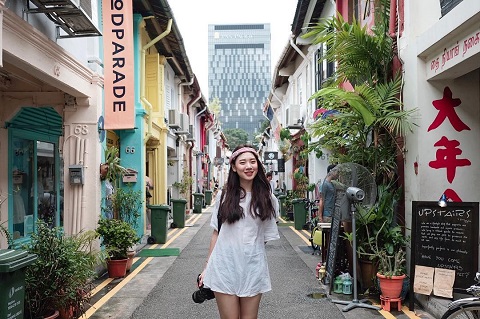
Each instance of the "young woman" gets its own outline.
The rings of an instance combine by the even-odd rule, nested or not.
[[[214,230],[211,238],[209,254],[206,266],[200,277],[200,287],[203,283],[214,292],[221,319],[257,319],[259,306],[262,294],[271,290],[271,285],[265,250],[265,243],[271,240],[280,239],[276,223],[276,217],[278,213],[278,204],[270,190],[270,186],[256,151],[251,146],[243,145],[235,149],[230,158],[230,169],[227,182],[222,191],[217,194],[210,224]]]

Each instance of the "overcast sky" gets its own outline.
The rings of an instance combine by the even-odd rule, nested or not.
[[[191,66],[199,82],[203,95],[208,99],[208,24],[259,23],[271,23],[271,66],[272,72],[285,46],[288,42],[297,4],[297,0],[173,0],[168,0],[169,4],[172,9],[175,20],[180,31]]]

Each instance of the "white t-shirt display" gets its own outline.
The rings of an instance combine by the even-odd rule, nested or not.
[[[223,223],[215,246],[209,259],[204,275],[204,284],[214,291],[241,297],[251,297],[271,290],[271,284],[265,248],[266,242],[280,238],[275,218],[262,221],[258,218],[253,218],[248,209],[251,199],[251,193],[248,192],[246,196],[240,203],[246,216],[233,224]],[[218,230],[218,221],[217,217],[221,192],[219,192],[216,197],[214,209],[210,224],[214,229]],[[278,201],[271,195],[276,215],[278,217]]]

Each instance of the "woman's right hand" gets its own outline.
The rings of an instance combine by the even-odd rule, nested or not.
[[[203,287],[203,281],[204,271],[199,275],[198,280],[198,287],[199,289],[202,285]]]

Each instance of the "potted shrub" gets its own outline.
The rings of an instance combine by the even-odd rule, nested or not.
[[[126,275],[127,255],[128,250],[138,242],[139,238],[131,225],[123,220],[100,218],[96,231],[97,237],[102,237],[102,243],[105,247],[105,251],[108,256],[106,259],[108,272],[110,278],[123,277]]]
[[[37,225],[37,232],[32,234],[32,241],[24,247],[30,252],[37,255],[36,261],[27,268],[25,275],[25,318],[43,318],[59,313],[59,309],[66,312],[65,318],[78,318],[86,311],[86,307],[91,297],[92,282],[96,275],[95,267],[98,263],[99,252],[91,249],[95,236],[93,231],[80,233],[74,236],[66,236],[61,228],[57,227],[51,228],[44,221],[38,220]]]
[[[376,276],[380,281],[380,288],[382,296],[390,298],[399,298],[402,288],[403,282],[406,277],[406,268],[405,249],[410,239],[404,235],[403,229],[395,220],[396,203],[397,203],[402,189],[394,189],[382,186],[379,188],[378,201],[367,211],[363,208],[359,208],[361,219],[360,227],[356,228],[361,231],[357,233],[357,242],[361,242],[358,252],[361,256],[368,257],[378,268]],[[390,289],[385,285],[396,282],[396,291],[392,296]],[[386,284],[383,279],[390,279]]]
[[[138,224],[138,219],[140,216],[140,212],[142,208],[143,201],[142,196],[142,191],[138,190],[134,190],[129,187],[127,188],[118,188],[112,196],[112,206],[116,216],[120,219],[128,223],[129,223],[135,230]]]
[[[184,227],[186,212],[187,198],[189,198],[189,193],[191,189],[193,182],[193,178],[189,174],[189,170],[184,170],[182,178],[180,182],[175,182],[172,186],[178,189],[180,195],[179,199],[171,199],[173,213],[173,217],[174,221],[171,225],[172,229],[177,227],[182,228]]]
[[[172,186],[178,189],[179,193],[183,199],[184,199],[188,198],[188,194],[193,183],[193,177],[189,175],[189,171],[187,170],[183,170],[183,174],[182,178],[180,182],[173,182]]]
[[[137,228],[138,224],[138,219],[141,215],[140,212],[143,207],[142,192],[141,190],[134,190],[130,187],[125,188],[118,188],[112,196],[112,208],[114,212],[115,216],[118,216],[118,218],[128,223],[135,229]],[[127,253],[128,260],[127,265],[127,272],[131,269],[133,263],[133,259],[135,255],[135,250],[131,249]]]
[[[377,279],[378,277],[381,295],[385,298],[395,299],[400,297],[406,276],[406,270],[405,266],[406,262],[404,248],[399,248],[393,255],[389,254],[386,249],[382,249],[376,252],[376,257],[378,260],[378,266]]]
[[[380,250],[384,250],[388,256],[392,256],[400,249],[404,249],[408,241],[403,232],[402,228],[397,222],[396,209],[402,190],[391,186],[381,185],[377,188],[378,190],[377,201],[371,207],[367,207],[357,204],[356,227],[357,252],[362,278],[362,288],[365,290],[375,287],[375,279],[378,271]],[[352,243],[352,233],[345,233],[347,239]]]

